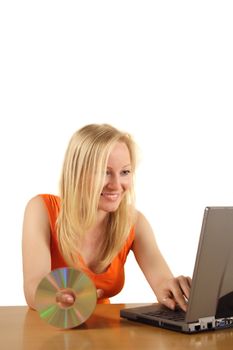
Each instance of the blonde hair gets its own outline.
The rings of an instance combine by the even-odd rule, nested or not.
[[[83,236],[96,222],[99,200],[104,184],[106,170],[108,158],[111,151],[116,142],[124,142],[128,148],[131,160],[132,172],[134,174],[136,163],[136,149],[135,144],[131,136],[127,133],[120,131],[112,126],[107,124],[90,124],[80,129],[72,136],[65,155],[60,185],[61,207],[57,222],[58,239],[61,251],[67,263],[73,266],[78,266],[78,254],[82,254],[79,250],[80,243]],[[134,220],[134,188],[132,183],[131,189],[127,190],[117,210],[109,214],[107,225],[106,236],[101,251],[97,257],[98,264],[96,270],[100,272],[106,268],[121,249],[126,240]]]

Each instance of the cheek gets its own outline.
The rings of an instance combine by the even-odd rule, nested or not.
[[[103,184],[102,189],[106,187],[108,184],[108,179],[105,179],[105,180]]]
[[[132,187],[132,179],[130,178],[128,178],[123,181],[122,182],[122,186],[126,189],[128,190],[129,189]]]

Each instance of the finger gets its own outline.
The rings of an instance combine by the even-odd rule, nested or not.
[[[186,298],[189,299],[190,293],[191,282],[190,281],[191,279],[187,277],[181,276],[180,275],[177,279],[181,290]]]
[[[190,288],[191,288],[192,283],[192,279],[188,276],[186,277]]]
[[[180,306],[182,310],[186,312],[187,310],[187,302],[184,296],[183,291],[181,291],[180,286],[177,281],[177,285],[174,287],[172,291],[174,299],[175,299],[176,303]]]
[[[73,304],[75,300],[73,296],[71,294],[59,292],[56,296],[56,300],[57,302],[62,304],[63,305],[71,305]]]
[[[104,290],[102,289],[97,289],[97,297],[98,299],[103,298],[104,294]]]
[[[62,294],[61,299],[63,302],[69,303],[73,303],[74,301],[74,297],[72,295],[68,294]]]
[[[172,297],[167,296],[165,297],[161,300],[161,303],[167,307],[172,310],[174,310],[176,306],[176,302],[175,301]]]
[[[186,277],[183,276],[179,276],[184,278],[185,282],[189,288],[190,290],[192,283],[192,279],[188,276],[184,276]]]

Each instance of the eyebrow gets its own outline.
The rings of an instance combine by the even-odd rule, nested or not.
[[[124,165],[121,169],[128,167],[132,167],[132,165],[130,164],[126,164],[128,165]],[[108,166],[107,167],[107,168],[112,169],[112,167]]]

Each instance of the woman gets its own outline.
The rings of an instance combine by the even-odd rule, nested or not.
[[[136,147],[130,135],[106,124],[97,125],[93,124],[83,127],[75,133],[71,139],[65,156],[61,180],[60,197],[49,195],[38,195],[30,200],[25,210],[23,230],[23,254],[24,288],[26,301],[31,308],[35,308],[34,298],[37,286],[42,278],[55,268],[68,266],[80,269],[91,278],[97,289],[98,303],[109,303],[109,298],[119,293],[124,284],[124,263],[131,248],[137,261],[159,302],[172,309],[178,304],[182,309],[186,311],[186,301],[189,296],[191,278],[181,276],[174,278],[156,243],[151,226],[143,214],[136,210],[134,204],[133,178],[136,166]],[[75,301],[70,293],[61,293],[59,301],[70,306]]]

